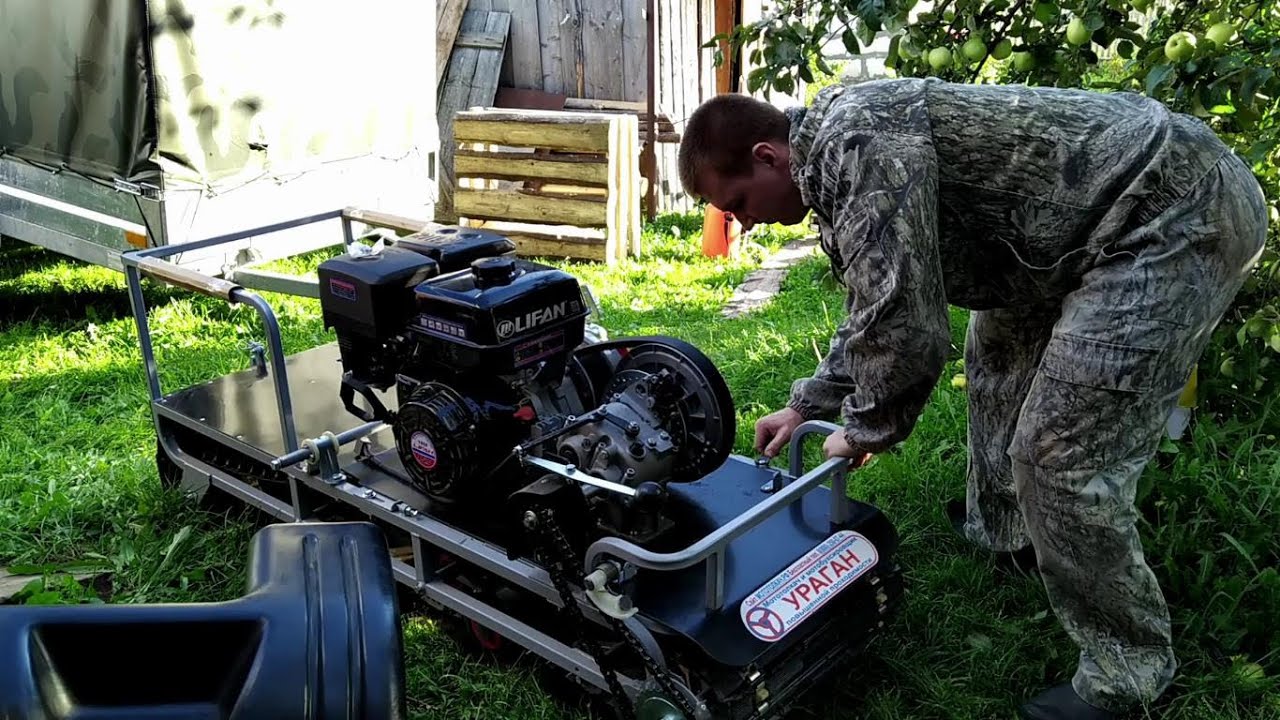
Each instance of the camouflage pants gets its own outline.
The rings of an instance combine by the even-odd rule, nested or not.
[[[1034,545],[1048,598],[1063,627],[1081,650],[1073,687],[1088,702],[1116,711],[1155,699],[1170,685],[1176,668],[1166,601],[1146,560],[1136,526],[1135,495],[1139,477],[1157,448],[1165,422],[1203,349],[1258,257],[1265,237],[1266,214],[1261,193],[1247,166],[1228,155],[1184,195],[1168,200],[1165,210],[1104,251],[1079,288],[1055,304],[973,313],[965,349],[970,398],[966,535],[977,544],[1002,551]]]

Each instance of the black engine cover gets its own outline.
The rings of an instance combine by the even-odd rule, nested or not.
[[[345,254],[325,260],[317,269],[322,316],[326,328],[337,328],[340,334],[355,334],[372,339],[384,339],[402,331],[413,314],[414,289],[422,282],[439,274],[439,266],[436,261],[422,254],[410,250],[391,247],[374,254],[353,257]]]
[[[395,247],[414,251],[432,259],[440,266],[441,275],[467,269],[476,259],[495,256],[514,256],[516,248],[514,241],[502,235],[478,229],[451,227],[445,227],[413,234],[396,240]]]
[[[393,339],[401,333],[414,315],[414,289],[422,282],[439,274],[439,266],[435,260],[412,250],[391,247],[374,254],[355,256],[345,254],[326,260],[318,266],[319,296],[325,328],[336,330],[344,370],[360,381],[384,386],[392,381],[398,360]]]
[[[470,270],[441,276],[417,286],[418,315],[410,326],[419,342],[418,360],[454,373],[479,373],[483,375],[507,375],[545,360],[565,362],[570,352],[582,342],[588,310],[576,278],[559,270],[526,260],[508,257],[493,257],[474,260]]]

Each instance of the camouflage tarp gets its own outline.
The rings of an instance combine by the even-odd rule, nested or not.
[[[146,6],[144,0],[0,0],[0,150],[46,165],[61,166],[99,179],[154,180],[159,171],[150,160],[156,146],[156,118],[147,94],[153,92],[148,71]]]
[[[435,142],[434,3],[417,0],[364,0],[360,4],[283,0],[0,0],[0,144],[14,154],[54,165],[62,163],[94,177],[137,180],[162,170],[165,186],[182,185],[223,192],[257,180],[284,181],[327,162],[371,155],[394,159]]]
[[[159,109],[159,153],[167,177],[225,190],[264,176],[286,180],[321,163],[372,154],[393,159],[434,140],[434,3],[417,0],[363,0],[359,4],[306,0],[150,0]]]

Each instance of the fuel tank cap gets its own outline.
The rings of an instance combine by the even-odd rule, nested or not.
[[[516,265],[514,257],[489,257],[476,259],[471,264],[472,273],[477,286],[482,289],[492,287],[508,285],[514,280],[516,273]]]

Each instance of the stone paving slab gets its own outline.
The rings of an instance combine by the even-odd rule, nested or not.
[[[779,251],[766,259],[759,269],[750,273],[741,285],[736,288],[733,296],[722,311],[724,317],[735,318],[764,306],[778,293],[791,267],[814,254],[818,244],[818,236],[810,236],[784,245]]]

